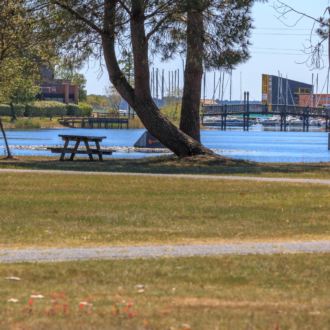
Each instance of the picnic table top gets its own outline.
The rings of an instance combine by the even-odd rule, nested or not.
[[[74,135],[59,135],[59,137],[62,137],[64,139],[74,140],[79,139],[91,141],[101,141],[107,137],[105,136],[92,136]]]

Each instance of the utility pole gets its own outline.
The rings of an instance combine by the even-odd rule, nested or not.
[[[158,108],[158,67],[156,70],[156,94],[157,102],[156,103]]]
[[[179,69],[177,70],[178,72],[178,78],[177,91],[177,96],[179,97],[180,82],[179,77]]]
[[[185,82],[184,78],[185,68],[184,63],[184,59],[182,59],[183,73],[183,85],[184,87],[184,82]]]
[[[170,81],[170,70],[168,73],[168,96],[169,102],[170,104],[171,96]]]

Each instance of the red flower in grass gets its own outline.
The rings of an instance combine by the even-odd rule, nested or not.
[[[34,301],[33,300],[29,300],[29,304],[32,305],[34,304]]]

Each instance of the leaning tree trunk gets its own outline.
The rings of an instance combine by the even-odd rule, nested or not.
[[[197,141],[200,141],[200,119],[199,114],[201,95],[201,85],[203,73],[203,45],[204,31],[202,13],[195,10],[188,11],[187,20],[187,55],[186,66],[184,74],[184,82],[185,80],[182,102],[180,125],[180,129],[185,133]]]
[[[115,15],[115,1],[110,1],[105,3],[105,8],[104,33],[102,40],[105,60],[111,82],[120,94],[136,112],[144,125],[149,132],[178,156],[183,157],[198,155],[209,155],[216,156],[213,152],[194,139],[184,133],[167,119],[160,111],[152,99],[150,90],[149,81],[148,42],[146,37],[144,25],[145,18],[142,0],[132,0],[131,33],[134,60],[135,80],[135,89],[132,88],[121,71],[118,64],[115,51],[115,33],[114,29]]]
[[[10,102],[11,111],[12,115],[12,121],[16,120],[17,118],[17,117],[14,110],[13,102]]]

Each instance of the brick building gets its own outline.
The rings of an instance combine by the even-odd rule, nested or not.
[[[301,106],[305,106],[322,107],[327,104],[330,105],[330,95],[324,94],[314,94],[312,95],[300,95],[299,98],[299,105]]]
[[[71,84],[71,80],[66,80],[54,79],[54,68],[50,67],[48,68],[46,64],[42,64],[40,68],[41,71],[42,81],[40,84],[41,90],[41,100],[48,101],[56,101],[68,104],[73,103],[78,104],[78,84]]]

